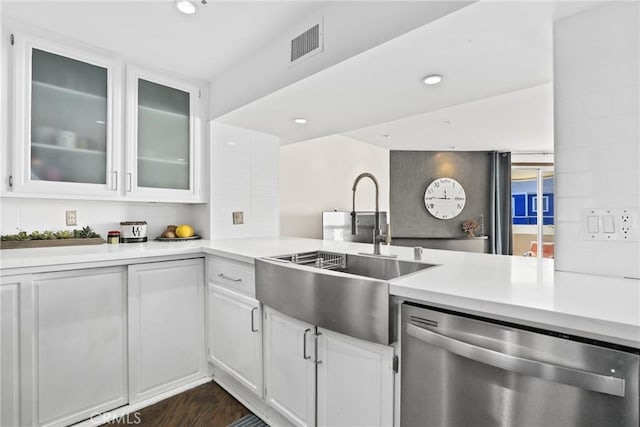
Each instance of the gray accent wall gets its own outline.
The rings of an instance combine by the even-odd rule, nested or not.
[[[442,152],[422,151],[390,151],[390,221],[392,238],[450,238],[463,237],[462,222],[468,219],[475,219],[479,221],[480,215],[484,215],[484,234],[489,235],[491,159],[488,151],[446,151]],[[427,187],[433,180],[442,177],[454,178],[464,187],[466,195],[465,207],[456,218],[444,220],[438,219],[429,214],[424,205],[424,194]]]

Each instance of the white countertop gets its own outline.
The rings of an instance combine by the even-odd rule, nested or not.
[[[636,280],[553,271],[553,260],[424,249],[423,261],[438,266],[390,281],[390,293],[394,296],[480,315],[628,346],[640,349],[640,281]],[[358,253],[362,252],[371,253],[373,245],[345,242],[290,238],[257,238],[253,239],[204,240],[182,242],[153,242],[130,244],[6,250],[0,251],[0,275],[7,275],[21,272],[29,268],[109,261],[125,263],[132,259],[181,255],[192,255],[202,253],[225,256],[252,263],[254,258],[317,250]],[[413,259],[413,249],[404,247],[382,247],[382,254],[397,254],[400,259]]]

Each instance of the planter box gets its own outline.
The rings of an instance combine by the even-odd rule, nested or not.
[[[99,245],[107,242],[103,238],[98,237],[96,238],[61,239],[45,240],[34,240],[12,241],[4,241],[0,242],[0,249],[38,248],[47,247],[69,246],[92,245]]]

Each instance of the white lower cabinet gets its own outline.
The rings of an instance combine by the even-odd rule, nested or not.
[[[123,405],[127,403],[127,336],[126,267],[111,267],[38,274],[33,274],[31,282],[23,282],[20,287],[21,373],[22,411],[20,425],[68,425]]]
[[[316,398],[315,381],[316,372],[315,355],[315,327],[265,307],[264,333],[265,371],[266,398],[269,405],[276,410],[293,424],[300,427],[315,426],[315,402]]]
[[[129,286],[129,403],[135,403],[197,380],[206,376],[205,338],[204,325],[204,263],[202,259],[192,259],[132,265],[129,268],[128,280]]]
[[[367,342],[310,325],[265,307],[265,385],[267,403],[296,426],[391,426],[393,422],[393,385],[394,379],[393,362],[394,348]]]
[[[19,296],[21,284],[28,283],[29,278],[24,276],[17,276],[13,277],[0,278],[0,426],[21,426],[19,408],[20,386],[19,382],[20,356],[20,342],[19,338],[20,330],[20,321]]]
[[[235,291],[213,283],[208,283],[208,324],[209,328],[208,347],[209,361],[225,371],[259,397],[263,396],[262,320],[262,314],[259,301]]]
[[[320,328],[318,328],[317,402],[317,426],[393,426],[393,390],[394,378],[393,365],[394,349],[391,347],[370,343]]]

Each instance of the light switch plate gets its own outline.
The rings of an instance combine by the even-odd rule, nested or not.
[[[68,210],[65,212],[66,216],[66,225],[69,226],[76,226],[77,224],[77,211],[75,210]]]
[[[638,242],[640,235],[639,231],[640,226],[639,222],[640,212],[638,208],[592,208],[583,210],[581,218],[581,227],[584,240],[599,241],[627,241]]]
[[[237,211],[239,212],[234,212],[232,213],[233,219],[233,224],[236,225],[240,224],[244,224],[243,217],[243,212],[241,211]]]

